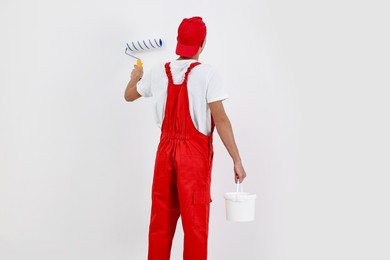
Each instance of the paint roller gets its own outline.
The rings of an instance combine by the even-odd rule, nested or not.
[[[136,64],[138,67],[142,67],[142,63],[141,59],[133,55],[132,52],[144,51],[162,47],[162,41],[163,40],[159,39],[154,38],[156,39],[151,39],[145,40],[135,41],[128,43],[126,43],[127,47],[126,46],[125,54],[126,54],[138,60]]]

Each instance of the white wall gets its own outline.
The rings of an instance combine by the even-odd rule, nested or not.
[[[234,190],[232,164],[217,135],[215,139],[216,152],[212,188],[212,206],[209,243],[211,260],[359,259],[386,259],[390,257],[387,247],[390,241],[388,190],[389,158],[389,54],[388,19],[384,1],[250,1],[125,1],[121,0],[99,1],[21,1],[2,0],[0,6],[0,259],[11,260],[146,259],[151,185],[154,155],[160,130],[154,125],[151,99],[129,104],[124,101],[123,94],[134,61],[124,54],[125,42],[157,36],[163,38],[165,46],[161,50],[140,54],[146,70],[158,61],[174,59],[176,29],[183,17],[202,15],[208,27],[208,43],[201,61],[214,64],[222,74],[231,97],[225,103],[248,174],[245,186],[247,190],[258,194],[256,222],[243,224],[225,222],[223,192]],[[172,254],[172,260],[181,259],[182,231],[179,225]]]

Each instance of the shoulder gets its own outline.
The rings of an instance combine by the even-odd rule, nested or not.
[[[151,67],[150,71],[153,72],[159,72],[163,70],[165,70],[165,64],[167,63],[164,63],[160,62],[155,64]]]
[[[216,71],[215,65],[214,67],[213,65],[206,63],[201,63],[195,68],[199,68],[197,69],[207,72],[211,72]]]
[[[214,66],[210,64],[206,63],[201,63],[201,64],[197,66],[194,68],[194,72],[201,74],[204,77],[208,78],[217,77],[215,76],[219,77],[219,73],[218,69]]]
[[[219,82],[223,79],[222,78],[218,69],[213,65],[205,63],[203,65],[203,63],[197,67],[199,67],[199,70],[207,80],[209,82],[213,81],[214,82]]]
[[[150,75],[152,79],[157,77],[158,78],[159,78],[164,75],[165,75],[165,63],[160,63],[162,62],[154,64],[152,66],[146,69]]]

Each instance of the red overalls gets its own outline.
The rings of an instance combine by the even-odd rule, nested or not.
[[[152,203],[149,233],[149,245],[148,260],[169,260],[172,242],[179,216],[181,216],[184,234],[184,245],[183,260],[207,260],[207,255],[209,208],[211,200],[210,189],[212,162],[213,157],[212,134],[214,127],[212,119],[212,130],[210,136],[206,136],[195,128],[190,114],[187,87],[187,78],[192,69],[201,63],[191,63],[185,74],[183,84],[174,85],[169,62],[165,66],[168,79],[167,98],[161,136],[156,157],[152,193]]]

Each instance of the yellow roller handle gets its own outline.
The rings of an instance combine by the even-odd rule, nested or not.
[[[137,59],[137,64],[136,62],[137,67],[142,67],[142,65],[143,65],[141,60],[139,59]]]

